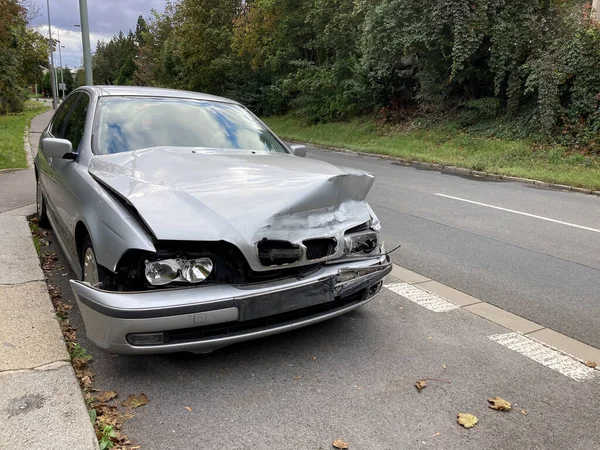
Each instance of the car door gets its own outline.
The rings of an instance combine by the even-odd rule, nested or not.
[[[64,134],[64,130],[70,113],[80,98],[74,93],[66,99],[60,106],[54,115],[48,127],[41,135],[39,151],[43,157],[38,159],[38,164],[39,174],[47,206],[55,227],[60,228],[56,231],[62,234],[63,230],[62,225],[59,221],[58,207],[56,202],[59,189],[58,187],[59,183],[58,175],[56,171],[57,163],[53,158],[45,156],[42,150],[41,144],[44,138],[63,138]]]
[[[60,159],[55,159],[52,164],[56,179],[54,197],[55,205],[58,219],[61,223],[64,245],[73,257],[77,258],[77,250],[75,246],[74,232],[77,221],[80,216],[81,200],[75,187],[82,175],[78,160]],[[61,138],[71,141],[73,152],[81,152],[83,138],[90,101],[90,97],[84,92],[74,93],[75,101],[67,116]]]

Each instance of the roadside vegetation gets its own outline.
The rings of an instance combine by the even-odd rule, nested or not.
[[[400,155],[408,158],[440,162],[508,174],[597,188],[598,160],[600,153],[600,23],[595,19],[589,0],[488,0],[428,2],[417,0],[252,0],[183,0],[167,4],[165,12],[153,11],[148,18],[139,17],[134,29],[98,43],[93,60],[95,84],[136,84],[187,89],[235,98],[269,121],[276,131],[289,138]]]
[[[423,119],[400,125],[379,122],[371,117],[362,117],[343,122],[308,124],[302,119],[294,115],[268,117],[264,120],[271,129],[284,139],[393,156],[412,161],[421,161],[454,166],[508,176],[514,176],[596,190],[600,190],[600,156],[578,151],[559,145],[542,144],[522,139],[501,139],[488,132],[465,131],[457,124],[449,121],[433,124]]]
[[[27,168],[26,155],[24,149],[24,133],[32,118],[48,109],[49,105],[34,100],[24,102],[24,108],[23,112],[4,115],[0,115],[0,169],[19,168]]]
[[[46,39],[33,28],[27,26],[33,19],[40,15],[40,8],[33,0],[0,0],[0,115],[23,111],[25,101],[29,96],[28,86],[42,81],[43,73],[43,68],[48,66],[49,47]]]

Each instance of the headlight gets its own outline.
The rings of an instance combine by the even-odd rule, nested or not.
[[[149,283],[156,286],[165,285],[175,281],[179,281],[193,283],[198,283],[203,281],[209,276],[213,269],[213,262],[208,258],[201,258],[192,260],[178,259],[168,259],[156,261],[145,261],[145,276]]]
[[[344,239],[344,254],[349,255],[360,253],[368,254],[374,251],[378,245],[378,233],[370,231],[354,234],[346,235]]]

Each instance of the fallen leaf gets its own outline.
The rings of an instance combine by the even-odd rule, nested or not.
[[[356,387],[357,390],[361,390],[364,389],[360,386]]]
[[[312,360],[316,360],[318,358],[316,356],[312,356]]]
[[[585,364],[586,366],[591,368],[595,368],[597,367],[597,363],[593,361],[587,361]]]
[[[130,408],[136,408],[145,405],[149,402],[149,400],[145,393],[141,393],[143,394],[135,395],[129,395],[126,400],[121,403],[123,407]]]
[[[338,449],[349,449],[349,444],[339,439],[337,439],[332,442],[333,447],[334,447]]]
[[[490,402],[489,408],[496,410],[503,411],[507,411],[511,409],[511,403],[497,396],[494,397],[488,399],[489,404]]]
[[[448,367],[444,364],[442,364],[442,368],[445,369]]]
[[[96,397],[96,400],[102,403],[109,401],[118,396],[117,392],[113,391],[105,391]]]
[[[436,433],[431,436],[431,437],[435,437],[440,435],[441,433],[440,432],[436,432]]]
[[[428,338],[426,339],[431,340],[432,338],[432,336],[428,336]]]
[[[427,386],[427,384],[426,380],[420,380],[416,382],[415,385],[416,388],[419,393]]]
[[[457,418],[457,423],[467,429],[472,428],[478,421],[477,417],[471,414],[463,413],[458,413]]]
[[[296,381],[301,379],[301,376],[296,376],[298,377],[293,377],[293,381],[294,379]]]
[[[527,412],[525,410],[521,409],[521,414],[526,415],[527,415]]]
[[[188,406],[187,406],[184,408],[190,412],[192,412],[192,408]]]

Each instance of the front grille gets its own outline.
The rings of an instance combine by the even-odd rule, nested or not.
[[[302,252],[299,246],[286,241],[278,240],[269,240],[265,238],[257,244],[259,259],[263,266],[273,266],[293,263],[299,261],[302,256]]]
[[[325,257],[329,256],[334,253],[336,245],[336,240],[332,238],[320,238],[316,239],[305,240],[303,243],[307,249],[307,260],[314,260],[321,259]]]
[[[218,336],[222,337],[250,331],[255,331],[288,322],[294,322],[311,316],[322,315],[335,310],[358,303],[367,298],[371,297],[377,293],[381,284],[380,282],[373,287],[364,289],[344,298],[338,297],[332,302],[315,305],[267,317],[240,322],[231,322],[200,327],[175,330],[165,332],[165,343],[171,343],[169,344],[191,342]]]

